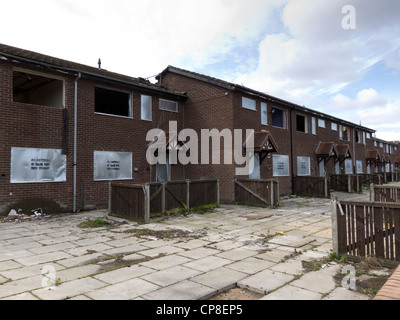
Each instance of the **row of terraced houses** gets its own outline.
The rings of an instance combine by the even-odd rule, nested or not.
[[[71,211],[107,207],[109,181],[122,181],[136,184],[156,181],[216,178],[220,180],[220,197],[222,202],[231,202],[234,198],[234,180],[236,176],[236,165],[224,163],[175,164],[163,163],[150,165],[145,156],[150,144],[146,134],[155,127],[170,134],[170,123],[174,121],[178,132],[189,127],[200,134],[202,129],[215,129],[221,132],[226,129],[243,131],[243,147],[248,139],[247,130],[251,129],[254,140],[255,166],[244,178],[259,179],[279,179],[280,194],[294,194],[294,179],[298,176],[328,176],[332,174],[360,174],[393,173],[400,164],[400,146],[398,142],[389,142],[375,138],[375,130],[298,105],[246,87],[168,65],[158,76],[156,85],[142,78],[135,78],[37,53],[0,44],[0,213],[6,213],[12,208],[41,206],[50,211]],[[225,157],[223,151],[233,147],[221,142],[221,157]]]

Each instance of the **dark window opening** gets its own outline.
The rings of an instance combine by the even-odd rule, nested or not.
[[[47,76],[34,74],[22,71],[13,71],[13,101],[15,102],[38,105],[51,107],[62,108],[64,107],[64,82],[61,80],[48,77]]]
[[[296,115],[297,131],[302,132],[308,133],[307,132],[307,128],[306,117],[301,115]]]
[[[101,88],[95,88],[95,112],[100,113],[119,116],[127,117],[131,117],[131,95],[128,93],[117,91]]]
[[[272,126],[278,127],[281,128],[285,128],[285,114],[283,110],[275,108],[272,108]]]

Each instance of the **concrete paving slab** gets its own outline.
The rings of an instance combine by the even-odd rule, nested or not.
[[[256,251],[247,250],[242,248],[238,248],[218,254],[216,256],[226,259],[232,260],[234,261],[238,261],[249,257],[254,256],[258,254]]]
[[[33,255],[21,258],[13,259],[17,262],[21,264],[26,266],[30,266],[44,263],[51,262],[59,260],[71,258],[73,256],[62,251],[56,251],[58,252],[53,252],[45,254],[37,255]]]
[[[150,268],[158,270],[166,269],[177,265],[183,265],[193,260],[190,259],[182,256],[174,255],[168,255],[163,257],[162,257],[151,260],[146,262],[140,263],[140,265]]]
[[[236,287],[237,282],[247,277],[249,275],[244,273],[223,267],[218,269],[217,269],[198,276],[192,278],[191,281],[193,281],[201,284],[215,289],[219,292],[222,292],[226,290],[231,288]]]
[[[340,267],[338,265],[333,267],[328,267],[319,271],[307,273],[299,279],[292,282],[291,285],[294,286],[315,292],[323,294],[327,294],[335,289],[336,285],[335,281],[333,279],[334,274],[339,271]]]
[[[321,294],[296,287],[292,286],[289,284],[267,295],[260,299],[261,300],[297,300],[321,300],[322,296]]]
[[[62,300],[82,294],[94,289],[103,287],[107,284],[90,277],[85,277],[85,278],[64,283],[58,286],[53,289],[47,288],[43,288],[38,290],[34,290],[32,293],[36,296],[43,300]]]
[[[300,248],[304,246],[313,242],[315,240],[312,238],[306,238],[298,236],[292,235],[286,235],[282,236],[277,236],[268,241],[268,243],[291,247],[292,248]]]
[[[276,264],[275,263],[261,259],[260,259],[252,257],[230,264],[226,266],[227,268],[242,272],[251,275],[271,267]]]
[[[246,288],[253,291],[263,294],[266,294],[286,284],[294,279],[293,275],[284,274],[279,272],[275,272],[271,270],[266,270],[261,272],[242,280],[238,282],[238,286],[242,288]]]
[[[183,264],[183,266],[194,269],[199,271],[208,272],[232,263],[232,261],[230,260],[214,256],[210,256],[201,259],[190,262]]]
[[[353,301],[360,300],[370,300],[368,296],[352,291],[349,290],[342,287],[339,287],[334,290],[327,296],[322,299],[323,300],[349,300]]]
[[[300,261],[290,260],[283,263],[280,263],[275,265],[270,268],[270,270],[276,271],[287,274],[299,276],[299,275],[303,275],[305,272],[304,268],[303,270],[302,262]]]
[[[153,291],[158,289],[159,287],[156,285],[146,281],[138,278],[134,278],[117,284],[111,285],[98,289],[92,290],[85,294],[87,296],[93,299],[98,300],[130,300]]]
[[[114,284],[135,278],[152,273],[156,270],[138,265],[132,266],[118,269],[111,271],[92,276],[96,279],[108,284]]]
[[[209,256],[214,255],[220,253],[220,251],[215,249],[200,247],[202,248],[198,248],[178,253],[179,255],[193,259],[200,259]]]
[[[160,255],[160,254],[167,255],[173,254],[184,251],[184,249],[175,247],[176,246],[169,245],[167,246],[157,247],[157,248],[146,250],[140,251],[140,254],[150,257],[156,257]]]
[[[175,284],[152,292],[147,294],[142,295],[142,298],[149,300],[197,300],[207,298],[212,296],[216,294],[216,290],[214,289],[189,280],[185,280]]]
[[[189,279],[193,280],[192,278],[202,273],[195,270],[180,266],[176,266],[171,268],[152,273],[141,277],[143,279],[150,282],[158,285],[162,287],[165,287],[184,280]]]

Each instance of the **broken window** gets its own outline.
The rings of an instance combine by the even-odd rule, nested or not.
[[[286,128],[286,123],[285,114],[284,110],[276,108],[272,108],[272,125],[276,127],[282,128]]]
[[[163,99],[160,99],[159,102],[159,109],[161,110],[174,112],[178,112],[178,104],[177,102]]]
[[[302,115],[298,115],[300,114],[296,115],[297,131],[302,132],[308,133],[308,128],[307,117]]]
[[[131,117],[131,94],[126,92],[117,91],[103,88],[95,87],[95,112],[105,114],[126,117]]]
[[[54,78],[47,75],[42,75],[25,71],[20,71],[14,70],[13,75],[13,101],[22,103],[38,105],[59,108],[64,108],[64,80]]]
[[[345,126],[340,126],[339,132],[339,136],[341,140],[350,141],[350,135],[349,128],[348,128]]]

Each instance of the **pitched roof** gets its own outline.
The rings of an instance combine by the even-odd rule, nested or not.
[[[136,88],[145,90],[156,91],[163,95],[174,96],[185,100],[187,98],[184,94],[165,89],[142,78],[136,78],[109,71],[106,70],[85,65],[31,51],[10,46],[0,43],[0,59],[2,57],[8,60],[13,61],[20,62],[34,66],[38,66],[44,68],[76,74],[81,73],[82,76],[90,78],[94,78],[105,81],[118,83],[136,87]]]
[[[293,103],[253,89],[226,81],[205,75],[191,71],[175,67],[170,65],[157,76],[157,78],[162,84],[162,78],[166,73],[170,72],[178,74],[194,79],[215,85],[222,87],[228,90],[236,91],[265,99],[273,103],[279,103],[286,106],[300,111],[309,113],[315,116],[320,117],[334,121],[348,126],[355,127],[359,128],[367,132],[374,133],[377,131],[375,130],[361,126],[342,119],[337,118],[327,114]]]
[[[338,159],[344,159],[351,158],[350,147],[350,145],[346,144],[342,145],[336,145],[335,147]]]
[[[334,155],[335,153],[334,142],[320,142],[320,143],[316,151],[317,156],[322,157],[329,157]]]

